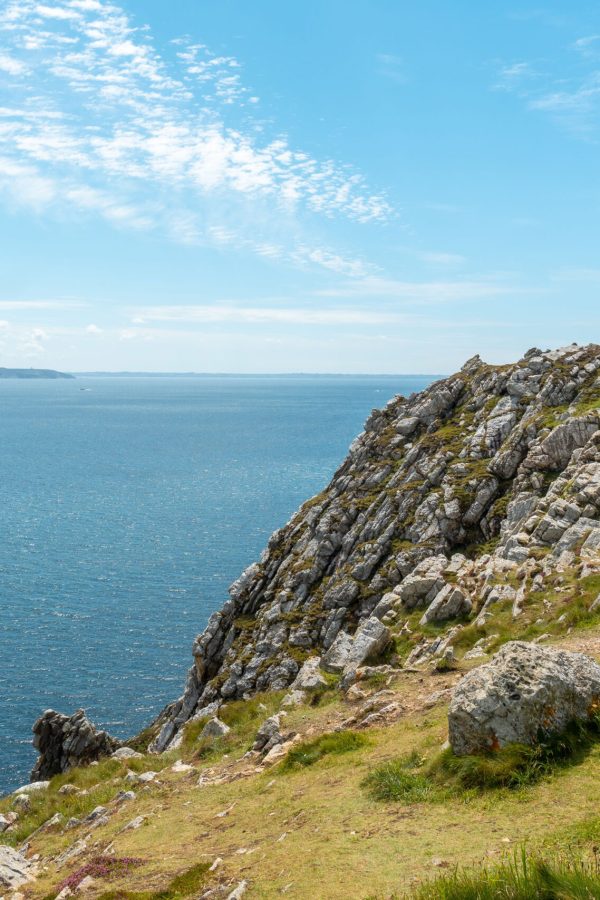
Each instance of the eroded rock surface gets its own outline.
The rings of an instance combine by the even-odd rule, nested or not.
[[[450,745],[457,756],[497,749],[511,743],[534,746],[543,734],[561,733],[574,720],[584,721],[597,711],[600,700],[600,666],[582,654],[541,647],[533,643],[513,641],[504,645],[490,662],[471,671],[460,681],[453,694],[448,716]]]
[[[48,709],[33,725],[33,743],[40,755],[31,775],[32,782],[39,782],[66,771],[78,765],[86,765],[114,752],[120,747],[120,742],[110,736],[107,732],[97,729],[87,718],[84,711],[80,709],[70,717]]]
[[[401,634],[401,620],[418,609],[422,627],[447,622],[448,631],[470,616],[483,625],[499,605],[511,602],[515,617],[521,613],[529,591],[575,551],[591,572],[600,567],[600,346],[571,346],[553,351],[531,350],[515,365],[490,366],[475,356],[457,373],[408,398],[395,396],[384,409],[374,410],[327,488],[303,505],[286,526],[272,535],[259,561],[250,566],[230,588],[230,597],[193,644],[194,661],[182,697],[165,709],[157,721],[160,730],[151,748],[157,752],[172,745],[184,724],[204,707],[264,690],[284,689],[293,683],[307,658],[320,657],[324,668],[339,674],[356,664],[365,630],[387,628],[386,640],[372,645],[376,653]],[[409,659],[423,663],[444,653],[448,640],[423,636]]]

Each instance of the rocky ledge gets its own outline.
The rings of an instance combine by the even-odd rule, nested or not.
[[[157,721],[157,735],[151,748],[157,752],[178,745],[185,722],[214,715],[223,702],[260,691],[285,689],[295,681],[306,659],[319,657],[322,669],[342,675],[342,687],[349,686],[362,665],[386,654],[392,666],[413,665],[448,654],[459,630],[471,621],[481,625],[492,615],[496,604],[510,604],[516,619],[530,596],[556,569],[576,561],[580,577],[600,569],[600,345],[572,346],[553,351],[530,350],[515,365],[491,366],[475,356],[457,373],[408,398],[394,397],[383,410],[374,410],[327,488],[302,506],[286,526],[272,535],[262,556],[230,587],[230,597],[192,646],[194,660],[182,697],[167,707]],[[483,640],[470,653],[485,656]]]

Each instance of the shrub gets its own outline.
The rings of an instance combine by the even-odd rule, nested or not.
[[[288,771],[312,765],[322,758],[327,755],[340,755],[363,747],[369,742],[363,734],[351,731],[341,731],[322,735],[314,740],[300,743],[290,750],[282,765],[282,770]]]

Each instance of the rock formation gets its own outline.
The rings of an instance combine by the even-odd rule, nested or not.
[[[39,782],[70,769],[75,766],[88,764],[112,753],[120,746],[120,742],[111,737],[104,731],[99,731],[87,718],[84,711],[80,709],[70,717],[48,709],[35,723],[33,727],[34,738],[33,743],[40,755],[31,774],[31,781]]]
[[[597,712],[600,705],[600,666],[582,654],[540,647],[531,643],[512,641],[504,645],[490,662],[471,671],[460,681],[453,694],[448,716],[450,745],[457,756],[497,749],[511,743],[519,743],[534,746],[544,734],[560,733],[573,721],[584,721]]]
[[[474,357],[456,374],[409,398],[394,397],[383,410],[374,410],[327,488],[303,505],[286,526],[272,535],[262,556],[231,586],[229,599],[193,644],[194,661],[182,697],[167,707],[156,722],[159,732],[151,749],[161,751],[173,744],[185,723],[211,705],[264,690],[283,689],[293,683],[307,657],[321,657],[324,669],[342,674],[342,684],[351,683],[355,669],[384,652],[391,657],[405,636],[424,628],[405,663],[414,666],[439,656],[452,657],[451,645],[466,620],[483,625],[496,609],[512,604],[514,618],[520,614],[531,590],[541,586],[548,574],[575,558],[582,571],[600,571],[600,345],[571,346],[554,351],[531,350],[515,365],[491,366]],[[426,629],[446,622],[446,632],[432,638]]]

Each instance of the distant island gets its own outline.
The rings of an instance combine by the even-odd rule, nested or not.
[[[73,379],[75,376],[71,374],[48,369],[40,369],[30,368],[26,369],[16,368],[8,368],[0,367],[0,379]]]

